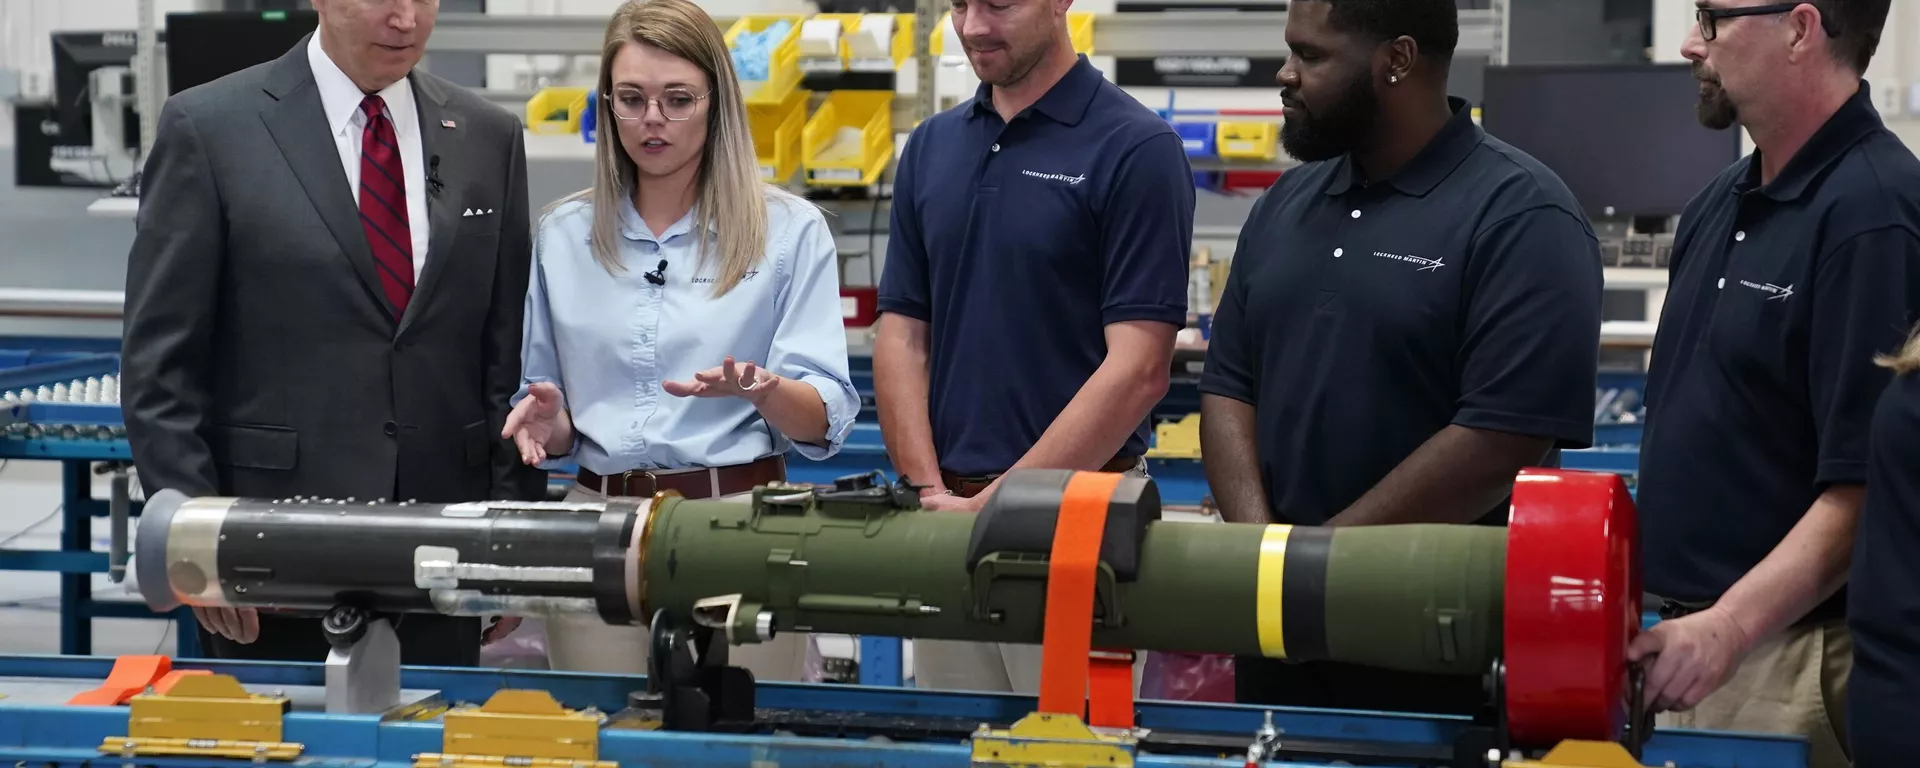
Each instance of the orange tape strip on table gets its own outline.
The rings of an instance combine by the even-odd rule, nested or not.
[[[1043,640],[1039,711],[1080,716],[1084,713],[1088,689],[1095,580],[1108,507],[1122,476],[1115,473],[1077,472],[1069,479],[1058,513],[1050,557]]]

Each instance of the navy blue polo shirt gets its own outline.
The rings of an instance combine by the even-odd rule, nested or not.
[[[1302,165],[1286,173],[1263,195],[1244,226],[1212,330],[1201,391],[1255,405],[1260,469],[1275,521],[1320,525],[1355,502],[1437,432],[1452,424],[1550,438],[1561,448],[1591,444],[1603,276],[1598,244],[1576,200],[1558,177],[1533,158],[1481,131],[1463,100],[1453,99],[1454,116],[1418,155],[1390,178],[1370,183],[1347,157]],[[1490,511],[1486,522],[1503,520],[1502,505]]]
[[[1124,321],[1152,321],[1184,326],[1195,195],[1191,171],[1179,138],[1165,121],[1106,79],[1083,58],[1036,103],[1006,122],[993,110],[990,87],[983,84],[974,99],[929,118],[913,131],[896,167],[887,258],[877,308],[930,323],[929,416],[941,468],[962,474],[998,473],[1012,467],[1037,441],[1107,356],[1104,326]],[[1121,452],[1141,456],[1147,447],[1148,424],[1145,418]]]
[[[1898,378],[1884,390],[1872,421],[1866,497],[1855,537],[1847,611],[1854,649],[1845,708],[1854,761],[1863,768],[1910,765],[1920,750],[1920,697],[1920,588],[1920,476],[1920,375],[1909,373]]]
[[[1757,155],[1737,161],[1688,204],[1676,234],[1668,293],[1659,323],[1649,368],[1638,496],[1646,589],[1660,596],[1687,601],[1714,601],[1777,546],[1828,485],[1865,483],[1871,411],[1891,375],[1873,357],[1898,350],[1920,307],[1920,161],[1882,124],[1864,85],[1769,182],[1761,185]],[[1844,592],[1814,611],[1821,618],[1844,615]]]

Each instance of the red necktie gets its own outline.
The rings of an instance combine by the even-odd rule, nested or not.
[[[397,317],[403,315],[414,288],[414,269],[403,168],[395,132],[386,112],[384,101],[376,94],[362,100],[361,107],[367,118],[362,134],[358,197],[361,222],[373,254],[381,283]]]

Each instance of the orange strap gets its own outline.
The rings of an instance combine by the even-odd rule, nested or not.
[[[1050,557],[1043,638],[1039,712],[1081,716],[1085,709],[1088,686],[1095,581],[1108,507],[1122,476],[1116,473],[1076,472],[1068,481],[1058,513]]]
[[[1096,650],[1091,657],[1090,702],[1088,724],[1097,727],[1128,729],[1134,726],[1133,687],[1134,652],[1127,650]]]
[[[171,672],[171,657],[155,655],[118,657],[107,678],[101,687],[75,695],[68,701],[68,705],[89,706],[115,706],[123,704]]]

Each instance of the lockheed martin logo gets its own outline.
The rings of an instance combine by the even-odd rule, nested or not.
[[[1741,285],[1769,294],[1766,300],[1771,301],[1775,300],[1784,301],[1795,293],[1792,285],[1782,287],[1769,283],[1759,284],[1745,280],[1739,280]]]
[[[1417,271],[1434,271],[1445,265],[1442,259],[1431,259],[1414,256],[1375,251],[1374,256],[1406,262],[1417,265]]]
[[[1024,169],[1020,172],[1027,176],[1041,179],[1066,182],[1070,185],[1077,185],[1087,178],[1083,175],[1075,176],[1053,173],[1043,173]]]

